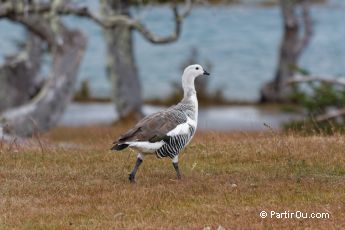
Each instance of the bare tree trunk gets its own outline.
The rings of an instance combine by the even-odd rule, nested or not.
[[[76,75],[86,44],[86,40],[79,31],[71,31],[58,24],[60,15],[73,15],[90,19],[102,27],[110,29],[105,31],[108,44],[108,70],[114,89],[113,97],[119,112],[120,118],[141,116],[141,108],[142,104],[140,83],[138,79],[132,47],[132,35],[131,30],[136,30],[148,41],[155,44],[166,44],[176,41],[181,33],[183,19],[189,15],[193,5],[191,0],[186,0],[186,6],[184,11],[180,14],[176,1],[172,1],[171,9],[173,13],[175,26],[173,32],[169,35],[161,37],[154,34],[141,22],[130,17],[129,10],[130,0],[101,0],[103,12],[102,16],[93,13],[87,7],[74,5],[69,1],[63,1],[59,0],[36,2],[21,0],[17,1],[3,0],[0,3],[0,19],[5,18],[21,23],[32,32],[47,42],[53,55],[53,65],[50,78],[37,96],[29,103],[5,113],[0,118],[0,132],[13,133],[22,136],[32,135],[34,131],[44,131],[55,125],[72,96]],[[3,124],[6,124],[5,130]]]
[[[29,101],[37,92],[42,85],[42,80],[39,75],[39,71],[41,66],[41,60],[43,49],[41,45],[42,41],[41,39],[31,33],[28,33],[28,41],[26,44],[25,50],[14,56],[7,58],[5,62],[0,68],[0,112],[4,111],[10,108],[21,105]]]
[[[134,56],[132,46],[133,48],[132,35],[132,29],[125,25],[117,25],[112,28],[104,28],[104,33],[107,45],[107,74],[111,81],[112,87],[112,98],[115,104],[120,119],[128,118],[128,117],[137,119],[142,116],[142,104],[141,85],[139,80]],[[117,1],[107,0],[101,0],[101,10],[104,17],[123,15],[130,16],[129,7],[130,0],[121,0]]]
[[[292,91],[291,85],[285,84],[288,79],[294,75],[296,68],[298,68],[298,60],[302,52],[309,42],[312,35],[312,24],[309,13],[309,0],[281,0],[281,10],[283,18],[284,32],[281,43],[278,65],[276,71],[273,81],[270,82],[263,86],[261,90],[261,102],[285,102],[289,101],[289,96]],[[303,20],[300,20],[296,11],[299,6],[301,7]],[[304,27],[304,34],[301,36],[300,28]]]
[[[34,132],[45,131],[55,126],[60,118],[73,95],[77,73],[86,45],[86,40],[80,31],[72,31],[60,25],[58,34],[52,30],[51,25],[41,18],[13,18],[12,20],[22,23],[33,32],[45,40],[49,44],[53,59],[52,67],[50,73],[50,77],[36,97],[29,103],[5,112],[2,119],[4,124],[4,132],[9,134],[21,136],[31,136]]]

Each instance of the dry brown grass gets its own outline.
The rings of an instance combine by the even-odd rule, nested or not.
[[[111,140],[127,127],[59,128],[42,137],[42,148],[35,139],[25,146],[0,144],[0,229],[189,229],[201,229],[209,225],[214,230],[220,225],[228,229],[307,228],[345,228],[345,136],[337,135],[326,137],[319,136],[301,137],[291,134],[287,135],[270,132],[264,133],[235,133],[231,134],[209,133],[199,133],[194,140],[181,155],[179,163],[184,177],[181,181],[175,181],[175,173],[169,159],[158,160],[154,157],[147,157],[137,175],[137,182],[134,186],[127,181],[127,176],[135,161],[135,154],[128,150],[121,152],[109,152]],[[330,219],[261,219],[258,214],[262,210],[316,212],[330,212]]]

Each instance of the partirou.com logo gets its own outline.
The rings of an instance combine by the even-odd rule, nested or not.
[[[265,218],[287,219],[330,219],[331,216],[330,213],[326,212],[321,213],[319,212],[313,212],[307,213],[309,212],[295,211],[284,211],[280,212],[278,211],[274,211],[270,210],[272,211],[261,211],[259,214],[260,217],[264,219]]]

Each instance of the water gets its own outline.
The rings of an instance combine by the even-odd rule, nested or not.
[[[199,112],[198,123],[198,128],[205,130],[224,131],[256,131],[269,130],[264,124],[266,124],[270,127],[275,129],[280,127],[284,123],[300,117],[298,114],[288,113],[285,114],[274,110],[269,111],[252,106],[234,106],[230,107],[223,107],[201,108]],[[110,124],[117,119],[117,113],[115,112],[113,104],[109,103],[70,103],[67,108],[62,118],[59,123],[59,125],[66,126],[79,126],[99,124]],[[145,105],[143,109],[145,114],[150,114],[162,110],[162,107],[152,106]]]
[[[171,82],[179,82],[181,72],[180,65],[189,55],[191,47],[195,47],[199,50],[201,62],[208,60],[212,62],[213,66],[210,81],[210,90],[221,88],[228,99],[254,100],[258,98],[260,86],[273,76],[281,34],[281,19],[278,7],[253,7],[236,5],[238,6],[212,7],[205,8],[201,7],[195,8],[190,16],[185,21],[181,38],[175,43],[167,45],[153,45],[143,39],[137,32],[134,37],[135,53],[143,86],[143,93],[145,98],[162,97],[168,94],[171,89]],[[301,60],[301,66],[316,74],[323,74],[333,76],[345,75],[345,28],[343,24],[345,17],[345,2],[339,0],[328,4],[312,7],[312,13],[315,24],[315,33],[311,43],[305,52]],[[71,26],[81,28],[88,36],[88,48],[79,73],[78,84],[85,79],[90,80],[93,96],[105,96],[109,94],[110,86],[105,74],[105,49],[101,29],[89,20],[72,17],[68,17],[64,20]],[[158,34],[165,35],[174,29],[169,8],[164,6],[147,9],[135,13],[138,17],[142,17],[146,25]],[[14,41],[19,40],[24,36],[22,26],[14,26],[8,21],[0,20],[0,58],[12,53],[16,50]],[[97,10],[97,1],[87,1],[93,9]]]

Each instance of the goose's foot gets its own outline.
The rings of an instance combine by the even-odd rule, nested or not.
[[[135,174],[131,173],[129,175],[129,179],[130,183],[135,183]]]
[[[181,179],[181,175],[179,170],[178,159],[178,155],[177,155],[172,159],[172,163],[174,168],[176,172],[177,178],[179,180]]]
[[[129,175],[129,180],[131,183],[135,183],[135,176],[139,167],[143,161],[143,156],[139,153],[137,157],[137,160],[134,167],[132,171]]]
[[[177,178],[179,181],[181,179],[181,175],[179,169],[178,162],[173,162],[173,166],[176,172]]]

